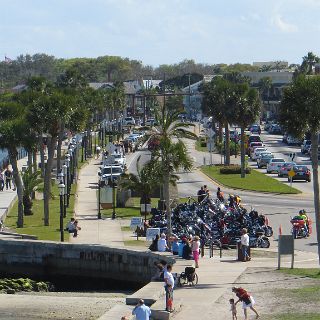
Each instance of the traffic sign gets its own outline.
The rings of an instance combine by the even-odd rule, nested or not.
[[[106,147],[106,149],[110,155],[111,154],[114,153],[116,151],[116,147],[111,143],[108,143]]]
[[[288,176],[292,178],[294,175],[295,177],[295,172],[292,168],[289,172],[288,170]]]
[[[137,227],[141,227],[143,223],[142,220],[142,218],[140,217],[134,217],[131,219],[130,228],[130,229],[135,230],[136,230]]]
[[[215,132],[211,127],[207,132],[208,137],[211,139],[215,136]]]
[[[115,157],[113,156],[107,156],[106,163],[107,164],[111,165],[115,163]]]

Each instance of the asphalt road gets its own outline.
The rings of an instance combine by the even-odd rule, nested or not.
[[[294,186],[300,189],[303,193],[299,195],[274,195],[245,191],[236,191],[231,189],[223,188],[225,195],[237,193],[240,196],[244,205],[248,209],[254,208],[260,213],[268,216],[270,223],[274,230],[274,241],[276,241],[278,236],[278,232],[280,225],[283,234],[290,234],[291,230],[290,217],[296,215],[300,209],[304,208],[314,222],[313,198],[312,183],[294,182]],[[216,183],[203,174],[198,168],[204,161],[204,157],[207,164],[209,163],[209,153],[195,151],[194,146],[194,141],[186,140],[190,156],[194,159],[194,169],[190,172],[179,172],[180,179],[178,182],[178,189],[180,197],[196,196],[198,190],[205,184],[206,184],[214,197],[217,189]],[[267,148],[278,156],[287,157],[290,152],[297,152],[298,158],[298,162],[306,161],[306,157],[298,153],[300,147],[289,147],[281,142],[282,136],[277,136],[265,134],[263,139]],[[299,239],[295,241],[295,249],[316,252],[317,252],[317,244],[315,231],[308,239]],[[139,156],[141,165],[150,159],[150,152],[146,150],[142,150],[135,153],[128,165],[129,172],[136,173],[136,162]],[[220,155],[213,153],[213,163],[221,163]],[[313,223],[313,230],[315,230],[315,223]]]

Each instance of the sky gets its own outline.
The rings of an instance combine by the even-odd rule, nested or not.
[[[265,61],[284,60],[290,63],[301,63],[301,59],[309,50],[320,55],[320,0],[0,0],[0,61],[6,56],[13,59],[22,54],[46,53],[61,58],[86,57],[96,57],[106,55],[114,55],[142,61],[146,65],[156,65],[177,63],[185,59],[192,59],[200,63],[214,64],[219,63],[251,63],[255,61]]]

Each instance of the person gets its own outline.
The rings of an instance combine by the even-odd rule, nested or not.
[[[75,228],[74,223],[75,219],[73,218],[71,218],[67,225],[65,229],[65,231],[68,231],[69,233],[73,233]]]
[[[259,314],[258,313],[253,306],[255,303],[255,302],[252,296],[244,289],[240,287],[233,287],[232,290],[232,292],[234,292],[238,298],[238,301],[236,302],[235,303],[236,306],[238,302],[242,301],[243,304],[242,307],[244,311],[245,320],[249,319],[248,318],[247,313],[247,308],[250,308],[256,314],[256,318],[259,318]]]
[[[161,237],[158,241],[158,251],[160,252],[164,252],[169,250],[168,246],[167,245],[166,236],[163,232],[161,235]]]
[[[208,185],[204,185],[204,189],[206,196],[209,196],[209,190],[207,186]]]
[[[205,197],[205,193],[206,194],[204,190],[203,185],[198,192],[197,194],[198,196],[198,201],[199,203],[203,201]]]
[[[156,271],[154,275],[151,279],[152,281],[156,281],[163,280],[164,278],[164,273],[166,270],[166,261],[161,260],[160,262],[154,262],[154,266],[156,267]]]
[[[308,217],[305,210],[303,209],[299,211],[299,215],[304,221],[304,228],[308,236],[309,236],[309,230],[308,221]]]
[[[182,252],[182,258],[187,260],[191,259],[190,258],[191,253],[192,253],[190,244],[187,238],[185,238],[184,243],[183,249]]]
[[[192,240],[191,248],[193,256],[193,258],[195,262],[195,268],[199,268],[199,254],[200,244],[199,237],[197,236],[195,236]]]
[[[178,255],[179,253],[179,248],[180,244],[177,237],[173,237],[172,245],[171,246],[172,254],[174,255]]]
[[[132,315],[135,315],[137,320],[148,320],[150,319],[151,311],[149,307],[144,304],[144,300],[142,299],[140,299],[138,303],[135,307],[132,312]]]
[[[158,244],[159,236],[157,233],[151,244],[149,247],[150,250],[154,252],[158,250]]]
[[[9,187],[10,190],[12,186],[11,184],[12,178],[13,174],[12,176],[12,172],[7,166],[7,168],[4,173],[5,177],[5,181],[6,189],[7,191]]]
[[[218,187],[217,192],[217,198],[219,201],[224,202],[224,197],[223,193],[220,188],[221,187]]]
[[[82,227],[78,226],[78,220],[75,220],[74,223],[75,230],[73,236],[73,237],[77,237],[78,233],[78,230],[81,230],[81,228]]]
[[[230,310],[232,313],[232,318],[233,320],[237,320],[237,311],[234,299],[230,299],[229,301],[230,305]]]
[[[5,182],[4,180],[4,176],[2,172],[0,170],[0,191],[3,191]]]
[[[249,243],[249,235],[247,233],[247,229],[245,228],[242,229],[241,242],[241,247],[243,258],[243,262],[252,260],[248,253]]]
[[[171,312],[173,311],[173,295],[174,283],[174,279],[172,273],[172,265],[167,265],[167,269],[164,273],[165,290],[166,294],[166,311]]]
[[[96,159],[99,159],[101,150],[101,148],[102,147],[98,146],[96,148]]]

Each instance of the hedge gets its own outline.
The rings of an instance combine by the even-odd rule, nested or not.
[[[220,174],[241,174],[241,167],[238,165],[234,165],[230,166],[225,166],[221,168],[220,169]],[[251,168],[246,167],[245,172],[246,174],[250,174],[251,172]]]

